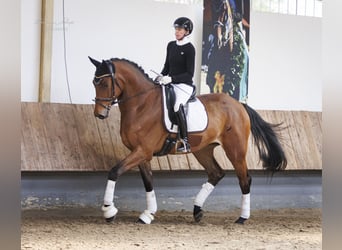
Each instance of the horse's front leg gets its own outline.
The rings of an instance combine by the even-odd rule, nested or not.
[[[102,207],[103,214],[107,222],[113,221],[118,211],[114,204],[114,195],[115,187],[118,177],[130,169],[138,165],[142,162],[146,160],[142,150],[137,149],[131,152],[125,159],[121,161],[117,164],[109,171],[108,178],[104,196],[104,203]]]
[[[154,216],[157,211],[157,205],[155,193],[153,187],[153,180],[150,162],[145,162],[141,164],[140,163],[139,167],[141,175],[144,185],[146,193],[147,208],[139,217],[139,218],[138,222],[146,224],[150,224],[154,219]]]

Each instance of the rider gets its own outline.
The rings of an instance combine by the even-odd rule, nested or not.
[[[174,22],[175,33],[176,41],[170,41],[167,46],[167,53],[164,67],[161,73],[162,76],[156,78],[156,80],[163,84],[171,83],[173,85],[176,96],[176,102],[175,100],[174,110],[176,114],[178,126],[183,145],[177,148],[177,152],[190,152],[190,146],[188,142],[187,122],[183,107],[187,102],[195,90],[192,79],[194,74],[195,58],[195,49],[190,41],[189,36],[192,32],[193,28],[193,23],[188,17],[179,17]]]

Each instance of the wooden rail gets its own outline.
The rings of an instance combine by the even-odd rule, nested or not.
[[[120,113],[117,107],[112,108],[109,118],[102,120],[96,119],[93,114],[93,105],[67,104],[37,103],[21,102],[21,171],[107,171],[116,163],[127,155],[129,151],[123,146],[119,133],[120,127]],[[273,123],[283,122],[288,128],[281,132],[282,140],[288,159],[288,170],[322,170],[322,112],[294,111],[270,111],[258,110],[259,114],[267,121]],[[151,163],[153,170],[204,170],[191,153],[187,155],[172,155],[160,157],[154,157]],[[258,157],[256,147],[250,141],[247,158],[249,170],[262,170]],[[222,148],[218,148],[215,153],[218,161],[222,163],[224,169],[231,170],[232,166],[225,156]]]

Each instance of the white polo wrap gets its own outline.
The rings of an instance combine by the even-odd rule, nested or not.
[[[139,220],[140,219],[146,224],[152,224],[150,223],[154,220],[154,216],[147,210],[146,210],[139,216]]]
[[[153,190],[149,192],[146,192],[147,209],[151,214],[155,214],[157,210],[157,205],[156,198],[154,190]]]
[[[113,217],[117,214],[118,210],[114,205],[114,204],[109,205],[111,206],[104,206],[103,204],[102,209],[104,218],[109,219],[107,218],[111,218]]]
[[[111,180],[109,180],[108,179],[107,184],[104,197],[104,205],[112,205],[113,203],[114,198],[114,194],[115,186],[116,182]]]
[[[241,210],[241,217],[245,219],[248,219],[250,216],[250,193],[246,194],[244,194],[242,195]]]
[[[202,189],[200,191],[197,195],[194,202],[194,205],[201,207],[202,207],[205,201],[212,191],[213,191],[214,187],[211,183],[207,182],[206,183],[202,185]]]
[[[157,205],[156,198],[154,190],[147,192],[146,193],[147,208],[139,217],[144,223],[149,224],[154,220],[154,215],[157,211]]]

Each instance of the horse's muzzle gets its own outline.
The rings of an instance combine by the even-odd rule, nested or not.
[[[96,116],[96,117],[102,120],[103,119],[107,118],[108,117],[100,114],[98,114],[94,116]]]
[[[109,111],[105,110],[101,112],[94,111],[94,113],[95,117],[96,117],[102,120],[108,117],[108,112]]]

